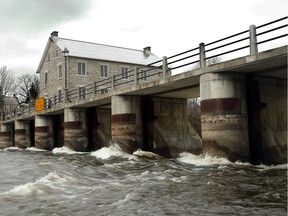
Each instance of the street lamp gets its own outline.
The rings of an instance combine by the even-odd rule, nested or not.
[[[67,59],[69,55],[69,50],[65,47],[62,53],[64,57],[65,63],[65,78],[64,76],[65,80],[64,87],[64,92],[65,97],[64,99],[66,103],[67,100],[67,89],[68,91],[67,86],[68,86],[67,82],[68,84],[67,75]]]

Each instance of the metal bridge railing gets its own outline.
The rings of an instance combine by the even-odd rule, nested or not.
[[[137,85],[141,83],[164,78],[177,73],[186,71],[198,68],[204,68],[210,64],[209,60],[217,58],[228,60],[225,56],[229,55],[230,58],[240,57],[257,54],[258,52],[259,45],[263,46],[262,51],[281,46],[287,45],[288,30],[287,32],[288,23],[287,25],[288,16],[287,16],[259,26],[251,25],[249,29],[209,43],[200,43],[198,47],[179,53],[169,57],[163,57],[163,59],[141,67],[136,67],[125,72],[125,74],[119,73],[106,78],[102,78],[99,80],[90,84],[69,90],[51,98],[53,105],[62,104],[66,102],[70,102],[82,100],[102,94],[108,93],[115,88],[119,88],[130,85]],[[5,116],[12,118],[16,117],[18,112],[19,113],[31,112],[31,107],[36,106],[32,104],[29,107],[25,107],[15,111],[13,115],[10,113],[5,114],[3,119],[7,119]],[[272,44],[272,46],[267,46],[267,44]]]

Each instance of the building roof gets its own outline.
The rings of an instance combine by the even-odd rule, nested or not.
[[[59,38],[56,43],[62,51],[66,47],[69,51],[69,56],[87,58],[95,59],[100,60],[104,60],[117,62],[134,63],[132,64],[146,65],[154,62],[159,60],[159,57],[151,53],[149,56],[147,55],[141,50],[132,49],[113,46],[86,42],[67,39]]]
[[[58,31],[56,36],[51,36],[48,41],[44,52],[37,70],[36,72],[39,73],[48,50],[51,42],[55,42],[58,47],[63,51],[65,47],[69,50],[69,56],[83,58],[102,60],[109,61],[127,63],[135,64],[140,65],[146,65],[160,60],[160,58],[150,52],[150,47],[146,47],[148,48],[145,53],[145,47],[143,50],[139,50],[108,45],[94,43],[81,41],[62,38],[58,38]]]

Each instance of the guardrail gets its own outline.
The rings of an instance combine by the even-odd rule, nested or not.
[[[209,65],[217,63],[228,55],[232,58],[250,55],[254,55],[258,53],[259,45],[265,45],[276,40],[285,39],[281,43],[287,45],[288,30],[287,32],[288,23],[287,25],[288,16],[287,16],[259,26],[251,25],[249,29],[206,44],[200,42],[199,46],[169,57],[163,57],[163,59],[141,67],[137,67],[124,73],[119,73],[84,86],[68,90],[67,92],[61,92],[58,96],[54,96],[49,98],[52,102],[52,105],[86,99],[95,95],[96,94],[104,94],[109,92],[116,88],[120,88],[129,85],[137,85],[142,82],[146,82],[150,79],[162,79],[174,73],[178,73],[181,68],[182,72],[196,68],[204,68]],[[29,112],[35,105],[31,104],[27,108],[21,109],[21,113]],[[18,110],[13,113],[16,118],[16,114]],[[266,48],[266,50],[273,48],[273,47]],[[237,51],[240,55],[236,56]],[[279,44],[274,47],[279,47]]]

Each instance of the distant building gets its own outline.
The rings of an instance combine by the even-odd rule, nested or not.
[[[52,97],[63,93],[65,88],[65,59],[62,53],[66,47],[69,51],[69,55],[67,58],[67,90],[83,86],[93,82],[102,80],[114,74],[122,74],[122,78],[127,77],[127,71],[133,70],[136,67],[144,66],[157,61],[161,59],[153,54],[150,47],[147,47],[142,50],[138,50],[113,46],[74,40],[61,38],[58,37],[58,32],[54,31],[49,38],[38,67],[36,73],[40,74],[40,96]],[[141,81],[145,81],[159,78],[159,76],[146,77],[147,74],[142,73],[139,77],[144,76]]]

